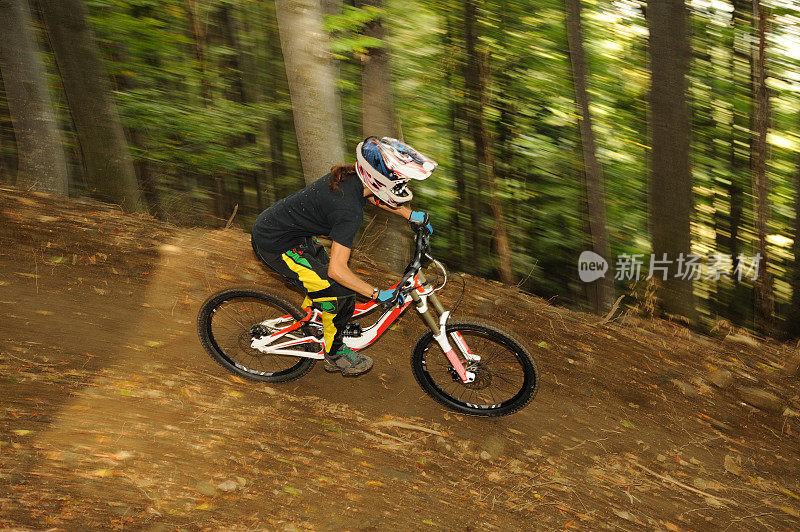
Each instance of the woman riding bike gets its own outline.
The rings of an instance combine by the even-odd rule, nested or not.
[[[356,293],[386,305],[394,304],[397,293],[393,290],[382,290],[366,282],[350,270],[348,263],[354,239],[363,221],[363,208],[368,198],[379,207],[416,224],[425,225],[432,232],[427,213],[413,210],[401,205],[410,201],[413,195],[406,185],[411,179],[424,180],[434,171],[436,163],[396,139],[369,137],[356,146],[356,164],[334,166],[330,173],[299,191],[275,203],[259,215],[252,229],[253,252],[269,267],[306,293],[303,308],[312,306],[322,312],[325,347],[325,371],[338,372],[345,376],[358,376],[370,370],[373,364],[372,359],[347,347],[342,341],[343,329],[354,313]],[[332,241],[330,258],[314,237],[326,234]]]

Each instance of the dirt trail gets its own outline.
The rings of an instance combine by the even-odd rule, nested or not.
[[[191,530],[489,529],[514,530],[565,528],[596,529],[738,530],[800,528],[800,455],[798,451],[798,384],[781,369],[793,352],[780,344],[704,338],[664,322],[636,320],[593,327],[597,318],[556,308],[504,286],[468,278],[468,297],[457,314],[501,321],[529,344],[543,373],[542,387],[534,402],[518,414],[497,420],[467,418],[445,411],[423,393],[412,378],[408,358],[424,327],[411,313],[369,352],[377,362],[372,372],[355,380],[325,373],[319,365],[297,382],[270,386],[246,382],[225,373],[201,350],[193,324],[200,302],[215,289],[236,284],[254,284],[287,294],[285,286],[252,259],[245,234],[235,231],[178,230],[145,218],[126,217],[103,205],[61,202],[45,197],[0,190],[0,320],[0,526],[25,528]],[[741,401],[744,386],[775,394],[780,406],[750,407]],[[377,281],[388,281],[368,258],[356,256],[354,267]],[[710,370],[727,370],[734,382],[720,389],[710,384]],[[451,304],[458,295],[458,281],[442,298]]]

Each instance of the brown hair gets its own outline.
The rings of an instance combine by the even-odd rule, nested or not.
[[[347,180],[352,175],[356,173],[355,166],[353,163],[348,165],[336,165],[331,168],[329,179],[329,186],[331,191],[337,191],[339,183]]]

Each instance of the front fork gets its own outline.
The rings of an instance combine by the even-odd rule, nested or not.
[[[446,324],[449,317],[449,311],[445,311],[443,306],[422,272],[417,273],[419,285],[425,294],[421,295],[415,287],[409,294],[423,320],[433,333],[434,338],[440,346],[460,379],[464,383],[469,383],[475,381],[475,373],[466,369],[448,340]],[[460,334],[456,332],[454,338],[460,350],[468,361],[480,361],[479,357],[472,354]],[[432,306],[439,318],[439,322],[429,306]]]

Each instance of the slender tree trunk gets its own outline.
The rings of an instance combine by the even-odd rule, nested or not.
[[[96,195],[102,199],[120,204],[127,211],[137,211],[145,209],[138,185],[134,168],[115,103],[111,97],[109,83],[96,47],[93,34],[87,22],[85,8],[81,0],[39,0],[43,16],[62,79],[65,93],[71,112],[81,150],[88,179]]]
[[[211,82],[208,72],[208,61],[207,57],[208,39],[207,25],[202,19],[201,4],[199,0],[185,0],[188,36],[191,41],[199,76],[199,103],[204,108],[211,108],[213,101],[213,94]],[[193,170],[191,175],[183,177],[193,184],[199,181],[201,188],[205,188],[210,194],[212,201],[211,206],[215,215],[219,219],[227,219],[231,212],[226,208],[227,197],[225,184],[219,174],[211,175],[203,174],[198,170]]]
[[[745,222],[744,217],[745,191],[751,187],[750,163],[753,151],[753,111],[755,80],[751,36],[753,32],[752,15],[752,0],[734,0],[733,24],[734,38],[732,46],[731,73],[733,84],[732,102],[733,110],[730,145],[731,178],[727,190],[730,203],[729,226],[730,233],[729,248],[732,260],[732,272],[733,290],[727,306],[727,317],[735,324],[744,325],[751,308],[752,293],[745,284],[740,282],[736,274],[740,255],[742,251],[740,235]],[[747,105],[737,106],[737,87],[748,87],[744,99]]]
[[[774,304],[772,275],[768,270],[768,256],[766,239],[768,230],[768,212],[769,208],[767,166],[767,137],[769,126],[769,115],[770,111],[769,90],[766,83],[767,76],[766,63],[766,12],[759,0],[753,0],[753,11],[757,26],[758,41],[755,64],[756,73],[755,84],[755,126],[752,162],[753,180],[753,196],[755,201],[756,223],[756,241],[755,246],[759,260],[758,275],[754,282],[754,294],[756,327],[767,333],[773,333],[773,318]]]
[[[608,243],[605,208],[604,182],[601,167],[597,158],[595,140],[590,111],[585,68],[585,59],[582,38],[581,11],[580,0],[566,0],[567,20],[567,30],[574,87],[579,115],[580,132],[584,165],[583,171],[585,184],[590,238],[593,252],[609,260]],[[606,275],[590,284],[589,291],[591,304],[596,313],[605,312],[613,302],[613,274],[608,271]]]
[[[275,202],[278,196],[277,183],[286,170],[283,151],[283,136],[282,121],[277,117],[272,117],[268,125],[270,160],[267,176],[266,190],[267,204],[270,205]]]
[[[344,162],[344,139],[339,98],[335,86],[335,77],[328,48],[328,36],[323,32],[320,0],[276,0],[275,4],[280,36],[293,110],[295,128],[305,181],[308,185],[330,171],[331,166]]]
[[[230,75],[229,99],[240,104],[246,104],[255,102],[255,95],[253,90],[253,84],[248,79],[253,75],[245,69],[246,55],[240,41],[240,27],[238,14],[234,5],[222,4],[219,9],[221,35],[223,44],[236,52],[230,56],[228,67]],[[240,213],[245,214],[257,210],[260,205],[260,193],[256,194],[259,205],[254,208],[246,203],[244,192],[244,183],[255,183],[258,188],[259,174],[260,170],[245,170],[236,172],[235,177],[238,189],[242,191],[237,201]],[[231,144],[233,148],[256,144],[256,134],[248,132],[231,138]]]
[[[133,158],[133,164],[136,174],[137,180],[147,203],[150,208],[150,213],[157,218],[163,220],[164,214],[155,180],[150,163],[145,156],[141,158]],[[146,141],[142,133],[135,129],[128,130],[132,146],[142,153],[146,153],[147,149]]]
[[[61,136],[55,117],[44,69],[34,35],[29,7],[27,0],[0,0],[0,61],[8,106],[15,133],[18,156],[17,186],[60,195],[68,195],[68,175],[66,161],[61,142]]]
[[[792,296],[790,309],[787,321],[787,333],[792,337],[800,337],[800,155],[797,156],[797,167],[795,171],[795,191],[793,241],[792,251],[793,255],[793,261],[792,276],[790,282],[792,289]]]
[[[272,113],[269,118],[267,126],[267,133],[269,141],[269,163],[265,171],[266,182],[265,186],[267,206],[273,204],[277,197],[277,183],[286,170],[283,151],[283,117],[278,113]],[[270,29],[267,39],[267,47],[271,61],[272,74],[268,78],[268,90],[266,97],[272,108],[276,108],[279,103],[279,83],[281,75],[279,63],[275,58],[281,56],[279,37],[276,30]]]
[[[454,85],[457,81],[460,70],[459,59],[463,53],[461,47],[456,44],[455,27],[450,9],[445,12],[445,30],[443,34],[443,46],[446,56],[444,68],[445,72],[445,87],[448,92],[448,111],[453,177],[456,184],[457,199],[451,213],[451,220],[452,234],[448,240],[449,246],[450,260],[454,265],[463,268],[466,248],[466,240],[461,217],[464,209],[458,207],[466,204],[467,199],[464,178],[465,172],[462,139],[461,101],[460,92]],[[475,261],[469,261],[471,267]]]
[[[2,79],[2,71],[0,68],[0,180],[7,184],[14,185],[17,172],[17,165],[16,148],[13,133],[13,126],[7,105],[7,98]]]
[[[200,19],[198,0],[185,0],[190,37],[193,42],[193,48],[198,66],[200,78],[200,99],[204,107],[208,107],[212,97],[211,90],[211,84],[207,74],[206,41],[206,30],[205,26]]]
[[[463,109],[465,121],[467,128],[466,135],[474,138],[473,131],[475,127],[472,119],[475,114],[472,110],[480,108],[480,104],[474,102],[474,84],[477,77],[477,62],[474,58],[477,53],[475,49],[477,39],[475,27],[476,23],[476,5],[472,2],[464,2],[464,35],[465,61],[463,65],[463,73],[465,84]],[[481,221],[483,217],[483,181],[480,174],[480,164],[476,160],[477,175],[466,184],[467,201],[470,223],[470,255],[473,265],[472,272],[479,273],[482,269],[483,257],[488,254],[483,245],[483,235],[481,229]]]
[[[467,249],[464,224],[461,219],[463,210],[462,206],[467,204],[467,196],[465,180],[465,168],[462,139],[461,140],[462,131],[459,101],[454,100],[449,103],[449,109],[451,132],[451,139],[454,174],[457,198],[452,213],[453,238],[450,239],[451,245],[451,256],[457,259],[460,265],[464,265],[464,255]],[[474,261],[468,261],[469,266],[474,267]]]
[[[686,74],[688,70],[690,54],[687,29],[687,9],[683,0],[664,0],[649,3],[646,12],[650,33],[649,46],[651,69],[650,103],[651,159],[649,211],[653,252],[657,261],[665,257],[670,262],[666,280],[660,282],[659,296],[662,312],[682,316],[693,322],[697,320],[696,301],[691,280],[677,277],[677,264],[682,254],[685,259],[691,252],[690,222],[693,209],[692,182],[689,161],[690,126],[686,96],[687,88]]]
[[[464,0],[465,24],[465,36],[467,60],[466,73],[466,83],[468,98],[467,115],[469,127],[475,147],[479,181],[486,184],[491,199],[489,204],[494,222],[493,242],[497,260],[497,266],[500,278],[505,283],[514,283],[511,251],[502,206],[498,197],[490,133],[484,111],[488,104],[487,85],[488,53],[479,51],[477,47],[477,9],[474,0]]]
[[[164,221],[165,215],[152,165],[147,157],[148,149],[148,142],[142,132],[135,128],[124,127],[125,135],[130,141],[130,145],[133,149],[131,156],[138,183],[150,212],[153,216]],[[130,91],[136,89],[137,83],[133,75],[126,73],[122,73],[111,77],[112,88],[117,91]],[[150,5],[131,6],[129,13],[136,19],[140,20],[152,16],[152,10]],[[129,50],[125,47],[118,47],[112,46],[109,51],[112,61],[124,62],[128,60]],[[160,67],[160,57],[151,55],[144,60],[147,65],[156,68]],[[100,50],[104,50],[101,45]]]
[[[385,47],[377,47],[369,49],[362,59],[362,136],[398,137],[393,100],[393,88],[389,53]],[[371,233],[382,232],[383,238],[372,240],[381,243],[381,251],[390,270],[398,274],[402,272],[408,261],[410,242],[406,224],[398,216],[376,207],[372,207],[372,222],[364,235],[369,239]],[[386,33],[383,22],[380,18],[369,23],[363,31],[364,35],[385,41]],[[361,7],[370,7],[381,8],[384,0],[365,0],[359,3]]]

